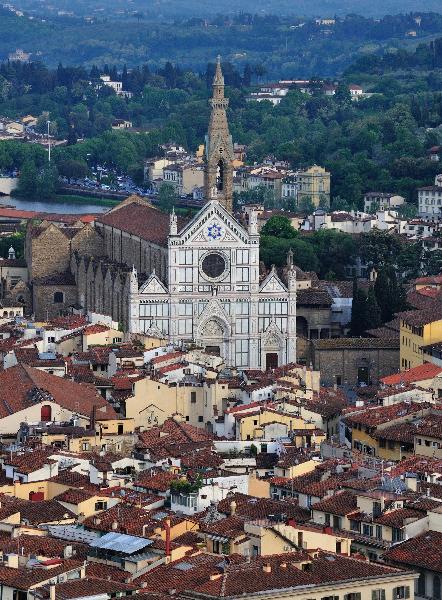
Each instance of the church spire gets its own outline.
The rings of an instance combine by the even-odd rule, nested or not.
[[[232,211],[233,191],[233,165],[234,155],[232,138],[229,132],[226,110],[230,101],[225,97],[225,85],[221,65],[221,59],[218,55],[212,87],[213,91],[212,97],[209,102],[212,109],[211,114],[208,133],[206,137],[205,152],[205,196],[207,200],[216,199],[230,212]]]

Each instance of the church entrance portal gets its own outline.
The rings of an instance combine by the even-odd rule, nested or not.
[[[270,370],[278,367],[278,354],[276,353],[267,353],[266,356],[266,370]]]

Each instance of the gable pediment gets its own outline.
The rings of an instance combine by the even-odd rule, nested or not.
[[[274,270],[273,269],[269,275],[266,278],[261,285],[259,292],[262,293],[276,293],[287,292],[286,288],[279,278]]]
[[[247,232],[224,208],[218,201],[212,200],[207,204],[185,228],[179,235],[180,239],[180,243],[191,243],[207,245],[209,246],[215,243],[222,246],[224,243],[229,244],[245,244],[249,243],[249,236]]]
[[[148,279],[141,287],[139,291],[140,294],[166,294],[169,292],[165,286],[154,272]]]

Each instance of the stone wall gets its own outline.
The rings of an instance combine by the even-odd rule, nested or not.
[[[33,284],[33,310],[37,320],[56,317],[61,314],[65,314],[70,311],[70,306],[77,304],[77,289],[75,285],[47,285]],[[57,293],[63,293],[63,302],[54,302],[54,296]]]
[[[399,347],[371,347],[346,347],[342,344],[335,348],[320,348],[326,342],[332,342],[336,340],[325,340],[312,343],[312,356],[314,369],[321,371],[321,383],[326,386],[347,384],[354,387],[368,373],[369,382],[375,384],[383,377],[399,371]]]

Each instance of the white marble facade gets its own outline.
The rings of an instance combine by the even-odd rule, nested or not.
[[[171,215],[168,243],[168,280],[166,284],[153,272],[143,285],[138,286],[137,273],[133,271],[130,298],[130,332],[166,336],[172,343],[195,342],[211,352],[220,354],[229,366],[241,368],[264,369],[296,361],[296,277],[294,269],[289,270],[287,287],[273,269],[261,284],[259,278],[259,240],[256,215],[252,214],[248,230],[244,229],[214,197],[201,210],[181,231],[177,230],[176,215]]]

